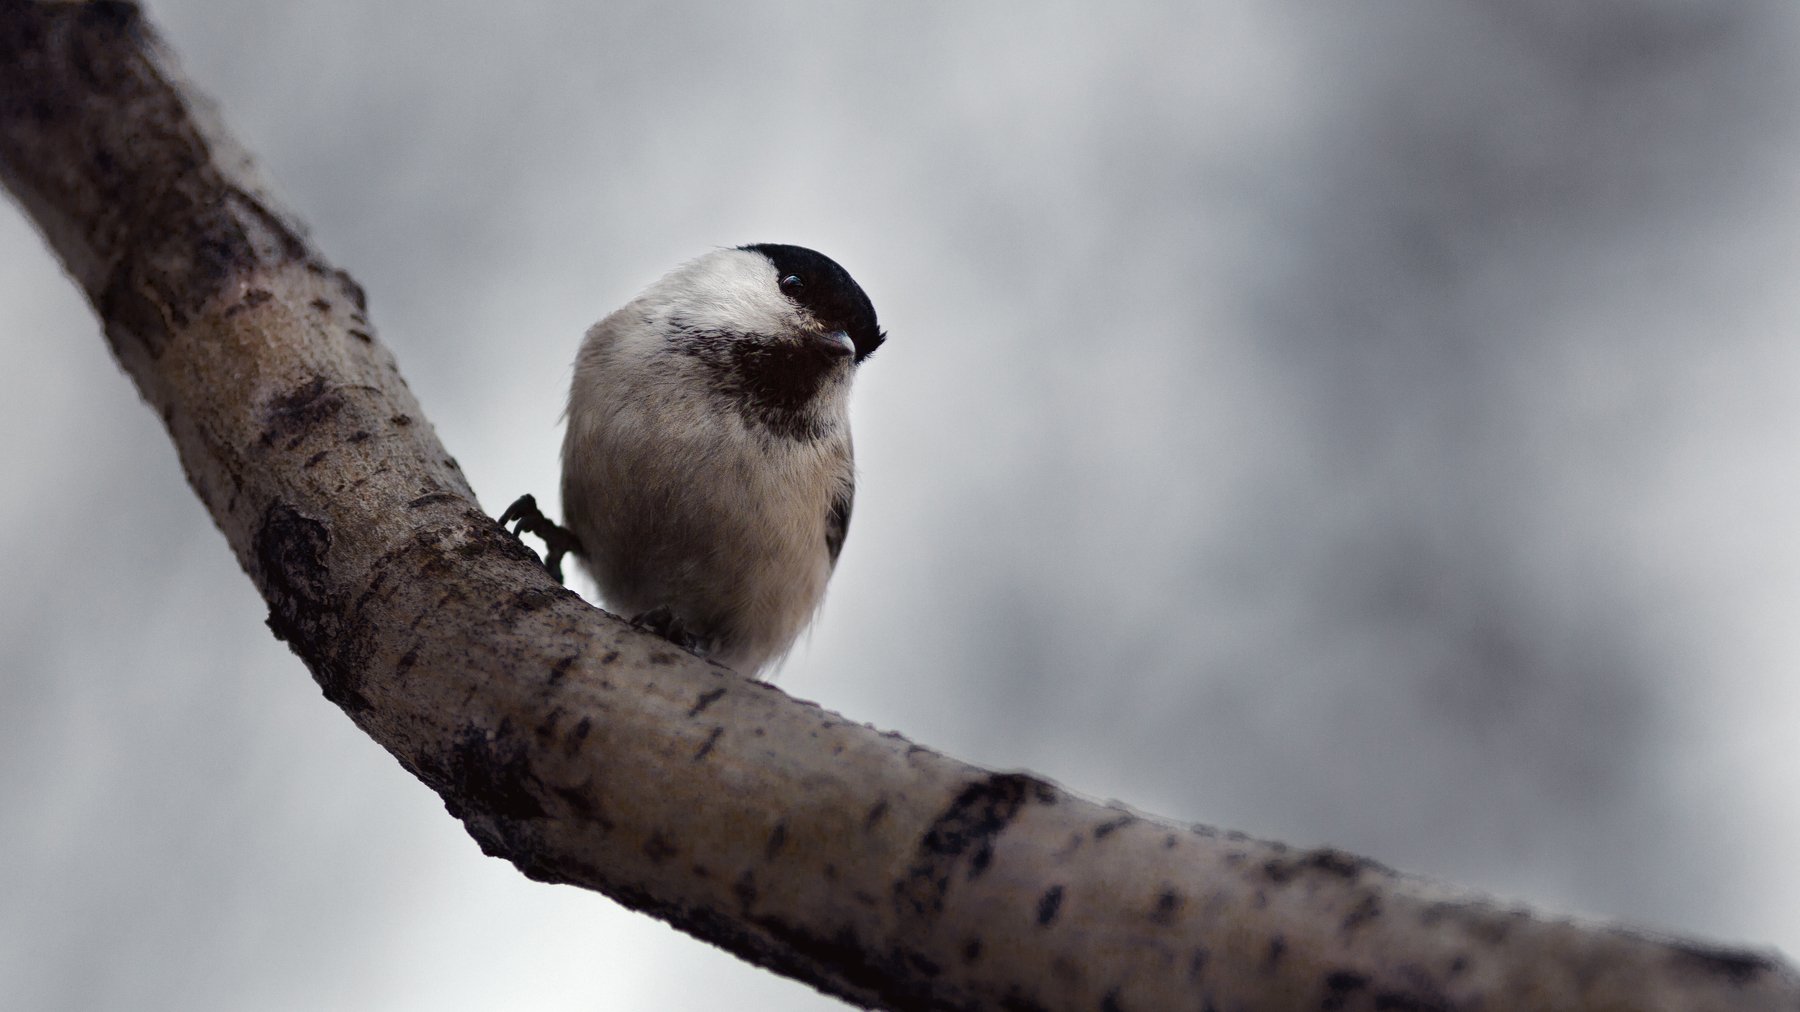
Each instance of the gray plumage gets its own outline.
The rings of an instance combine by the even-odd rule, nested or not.
[[[820,604],[847,532],[854,495],[854,469],[847,403],[854,370],[884,339],[866,295],[839,265],[808,249],[768,244],[714,251],[676,269],[589,330],[576,359],[563,452],[563,521],[581,543],[577,551],[609,608],[628,618],[656,613],[671,629],[739,672],[753,677],[784,656]]]

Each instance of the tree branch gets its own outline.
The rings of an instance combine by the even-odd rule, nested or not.
[[[591,887],[757,963],[863,1005],[955,1009],[1800,1009],[1800,981],[1779,959],[1550,920],[1449,892],[1334,850],[1303,851],[1097,805],[1029,775],[983,771],[733,675],[601,613],[558,585],[482,511],[370,326],[361,289],[314,250],[176,71],[134,4],[0,1],[0,176],[92,302],[115,354],[170,431],[190,482],[270,606],[269,627],[303,659],[326,695],[441,797],[487,853],[509,859],[531,878]]]

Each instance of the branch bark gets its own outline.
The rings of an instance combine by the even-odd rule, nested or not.
[[[0,176],[94,305],[114,353],[171,432],[190,482],[270,606],[269,627],[302,658],[328,698],[436,792],[482,847],[535,879],[590,887],[761,965],[863,1005],[913,1009],[1800,1009],[1800,978],[1774,954],[1733,951],[1531,915],[1428,884],[1336,850],[1304,851],[1087,802],[1029,774],[986,772],[746,680],[622,624],[551,581],[529,553],[486,516],[373,331],[361,289],[313,248],[180,75],[133,3],[0,0]]]

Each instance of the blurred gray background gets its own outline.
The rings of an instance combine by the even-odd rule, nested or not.
[[[241,2],[151,0],[152,17],[326,251],[369,289],[375,323],[490,511],[528,490],[554,498],[563,393],[580,332],[673,264],[716,246],[768,240],[813,245],[843,262],[870,292],[893,339],[863,372],[854,404],[862,478],[854,529],[820,625],[778,677],[786,690],[985,765],[1036,770],[1080,792],[1301,844],[1327,844],[1549,909],[1800,952],[1800,471],[1800,103],[1800,9],[1786,0],[1122,5]],[[804,1009],[842,1007],[588,893],[534,884],[480,851],[428,792],[335,710],[262,623],[266,611],[182,477],[166,436],[110,359],[91,314],[16,210],[0,211],[0,559],[0,1007],[27,1009]]]

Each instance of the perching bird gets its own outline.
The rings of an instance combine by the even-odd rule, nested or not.
[[[564,551],[581,557],[609,607],[752,678],[782,657],[814,616],[847,534],[855,489],[847,400],[854,372],[885,340],[869,298],[841,266],[813,250],[790,245],[758,244],[711,252],[676,269],[589,330],[576,359],[563,452],[563,530],[543,518],[527,496],[500,518],[545,537],[554,574]]]

